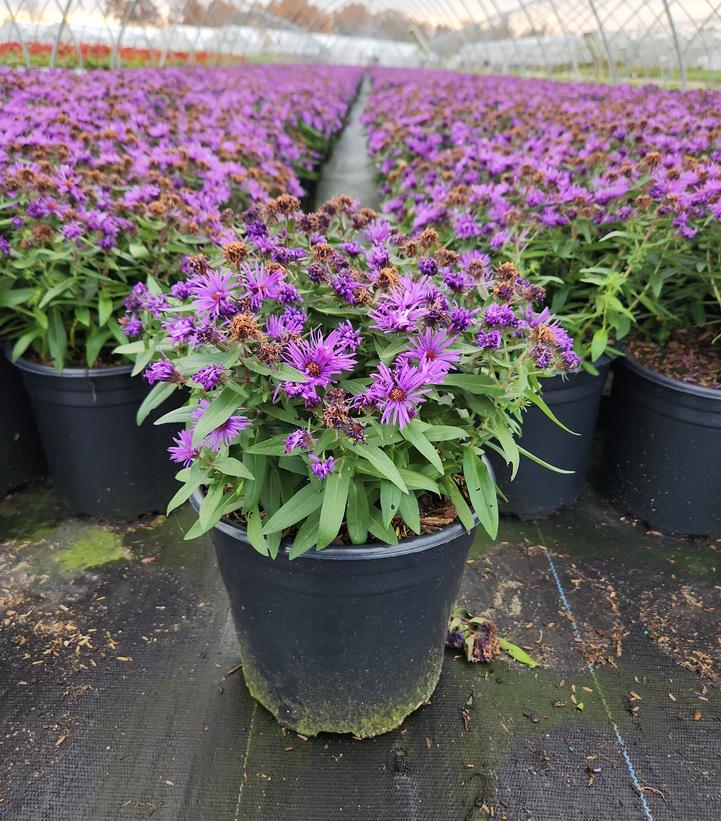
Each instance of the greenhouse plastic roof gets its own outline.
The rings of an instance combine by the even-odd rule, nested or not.
[[[92,65],[92,48],[109,49],[112,65],[133,64],[140,49],[147,61],[161,65],[179,60],[214,63],[243,59],[300,59],[347,63],[419,66],[428,65],[509,73],[563,75],[611,80],[650,79],[684,85],[715,80],[721,69],[721,3],[716,0],[482,0],[375,0],[365,3],[348,0],[120,0],[6,0],[0,12],[0,54],[14,54],[19,64],[36,64],[36,55],[46,49],[48,65]]]

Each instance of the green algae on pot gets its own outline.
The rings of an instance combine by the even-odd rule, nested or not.
[[[250,548],[245,530],[224,520],[212,530],[219,566],[228,593],[239,640],[243,670],[251,694],[285,725],[306,735],[335,731],[367,738],[393,729],[433,694],[441,671],[448,617],[456,597],[474,531],[468,533],[458,522],[433,533],[401,541],[396,547],[375,544],[334,546],[290,560],[290,542],[284,542],[275,561]],[[203,501],[198,491],[191,499],[197,509]]]

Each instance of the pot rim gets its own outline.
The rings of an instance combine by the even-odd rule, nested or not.
[[[59,372],[52,366],[33,362],[21,356],[14,363],[11,358],[11,345],[9,341],[5,346],[5,356],[11,363],[23,371],[40,375],[62,378],[95,378],[103,376],[114,376],[130,374],[133,368],[132,364],[111,366],[104,368],[100,367],[90,368],[65,368]]]
[[[626,367],[648,380],[671,390],[696,396],[714,400],[721,401],[721,389],[709,388],[691,383],[687,383],[660,373],[649,368],[630,356],[627,355],[620,360]]]
[[[417,535],[400,541],[398,545],[375,544],[330,546],[321,551],[309,550],[298,558],[307,559],[345,561],[370,560],[403,556],[423,552],[468,533],[458,518],[456,521],[433,533]],[[248,549],[254,550],[247,537],[246,529],[225,519],[222,519],[212,527],[239,541],[246,542]],[[194,491],[189,500],[196,513],[204,496],[199,487]],[[292,544],[290,539],[282,539],[279,552],[289,555]],[[474,516],[475,525],[473,533],[478,526],[478,519]],[[258,553],[258,557],[265,558]]]

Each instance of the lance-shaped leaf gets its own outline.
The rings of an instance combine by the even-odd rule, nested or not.
[[[343,521],[346,506],[351,475],[351,467],[345,458],[341,458],[336,461],[334,472],[324,480],[324,487],[317,546],[319,551],[329,545],[337,536]]]
[[[307,517],[322,505],[325,496],[309,483],[298,491],[269,518],[263,528],[263,534],[268,534],[285,530],[299,521]]]

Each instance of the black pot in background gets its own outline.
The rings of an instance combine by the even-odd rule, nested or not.
[[[704,535],[721,532],[721,391],[687,384],[652,371],[627,357],[616,366],[608,424],[604,439],[602,489],[615,505],[657,528],[675,533]]]
[[[409,539],[394,547],[377,545],[335,546],[290,561],[284,544],[275,560],[261,556],[247,541],[244,529],[222,520],[212,531],[219,566],[228,594],[240,644],[242,668],[250,693],[284,725],[309,736],[324,731],[367,737],[390,731],[433,694],[441,672],[448,619],[459,589],[465,562],[473,537],[458,523],[438,532]],[[198,491],[191,501],[197,510],[202,498]]]
[[[496,482],[508,501],[499,503],[501,511],[525,519],[544,518],[563,507],[573,504],[578,498],[587,473],[601,396],[611,360],[607,357],[603,357],[594,364],[599,374],[594,376],[584,371],[565,377],[558,376],[543,380],[542,397],[559,421],[578,435],[569,434],[547,417],[539,408],[532,406],[525,412],[522,435],[518,441],[523,448],[551,465],[575,472],[571,474],[554,473],[522,455],[516,478],[511,482],[511,469],[495,451],[487,453],[496,475]]]
[[[0,499],[9,491],[41,475],[46,468],[40,440],[30,403],[17,371],[0,351]]]
[[[131,366],[89,369],[69,368],[58,374],[53,368],[21,359],[16,363],[31,399],[47,459],[50,476],[59,495],[64,498],[74,513],[113,518],[130,518],[146,512],[163,511],[177,488],[174,478],[177,468],[170,462],[166,448],[172,442],[168,426],[153,426],[152,422],[171,407],[170,403],[154,411],[139,428],[136,424],[136,411],[150,388],[141,378],[130,378]]]

